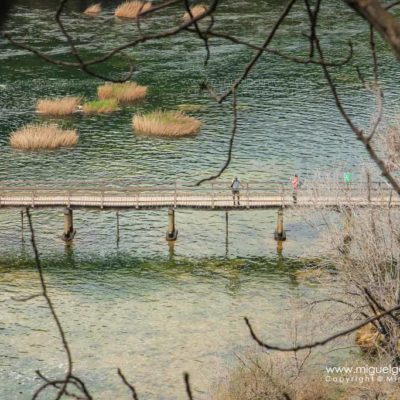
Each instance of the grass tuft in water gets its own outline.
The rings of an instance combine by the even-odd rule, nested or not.
[[[98,14],[102,12],[102,8],[100,3],[96,3],[91,5],[85,9],[84,13],[88,15],[94,15]]]
[[[77,144],[79,137],[76,130],[65,130],[54,124],[46,124],[42,125],[36,124],[29,124],[12,133],[10,136],[10,145],[14,148],[24,150],[56,149],[63,147],[73,147]]]
[[[202,124],[202,122],[179,111],[162,111],[158,110],[147,114],[135,114],[132,121],[135,132],[139,133],[157,136],[165,136],[174,137],[194,135],[198,133]]]
[[[118,110],[118,101],[115,99],[106,99],[104,100],[97,100],[88,102],[83,105],[83,112],[86,114],[104,114],[114,112]]]
[[[192,13],[193,18],[197,18],[209,10],[208,9],[207,5],[203,4],[199,4],[192,7],[190,7],[191,15]],[[190,16],[189,12],[186,11],[183,15],[183,17],[182,17],[184,22],[187,22],[191,20],[191,16]]]
[[[63,97],[65,98],[47,99],[38,99],[36,106],[36,112],[46,115],[59,116],[65,116],[70,115],[76,112],[77,108],[80,103],[81,99],[80,97]]]
[[[147,11],[152,7],[152,4],[148,2],[136,1],[126,1],[117,7],[115,11],[115,15],[120,18],[135,19],[139,17],[140,13]]]
[[[97,90],[99,99],[103,100],[108,99],[115,99],[121,103],[127,103],[139,100],[145,98],[147,94],[147,87],[139,85],[134,82],[127,82],[123,83],[106,84],[99,86]]]

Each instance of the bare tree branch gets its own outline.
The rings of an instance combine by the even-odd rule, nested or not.
[[[220,177],[223,173],[228,167],[232,159],[233,148],[235,137],[237,130],[238,115],[237,112],[237,100],[236,89],[234,89],[233,94],[232,103],[233,115],[232,130],[229,143],[228,154],[227,158],[223,166],[218,173],[209,177],[202,179],[196,183],[196,186],[200,186],[203,182],[214,180]]]
[[[237,78],[231,88],[222,95],[218,97],[218,102],[221,103],[229,96],[233,94],[247,77],[258,61],[261,56],[269,45],[273,39],[280,26],[290,12],[297,0],[290,0],[270,31],[265,41],[260,50],[259,49],[252,59],[245,68],[243,73]]]
[[[192,392],[190,382],[190,377],[188,373],[184,373],[184,379],[186,391],[187,395],[189,400],[194,400],[194,398]]]
[[[307,349],[311,349],[317,347],[322,346],[336,339],[347,335],[367,325],[372,322],[377,321],[384,317],[384,316],[389,315],[395,311],[400,310],[400,304],[390,309],[375,316],[369,318],[347,329],[341,331],[324,339],[307,344],[302,345],[298,345],[290,347],[284,347],[273,345],[266,343],[259,339],[255,333],[249,320],[247,317],[244,318],[245,322],[249,329],[251,335],[258,345],[265,349],[286,352],[298,351]]]
[[[134,386],[128,382],[126,378],[122,372],[121,369],[118,369],[118,374],[121,378],[124,384],[128,387],[131,392],[133,400],[139,400],[139,398],[137,394],[136,390]]]
[[[391,47],[397,58],[400,58],[400,23],[383,7],[378,0],[344,0],[347,4],[357,12],[371,24],[382,37]],[[389,8],[398,4],[393,4],[392,6],[388,6]]]

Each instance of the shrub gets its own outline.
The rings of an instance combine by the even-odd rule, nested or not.
[[[240,356],[241,362],[233,366],[228,370],[226,375],[217,385],[213,387],[213,393],[209,396],[211,400],[257,400],[255,399],[276,400],[288,399],[297,400],[324,400],[336,398],[335,394],[337,388],[331,384],[325,383],[321,377],[317,375],[307,361],[307,354],[303,353],[296,355],[301,360],[298,362],[293,354],[280,354],[270,355],[257,354],[246,354]]]
[[[119,102],[124,103],[130,102],[142,99],[146,97],[147,93],[147,86],[141,86],[134,82],[126,82],[123,83],[106,84],[98,87],[98,97],[103,100],[106,99],[115,99]]]
[[[133,118],[133,126],[136,132],[146,134],[160,136],[170,136],[172,137],[194,135],[200,130],[202,122],[181,112],[175,111],[168,111],[164,112],[160,111],[156,111],[151,113],[143,115],[144,114],[136,114]]]
[[[14,132],[10,136],[10,144],[13,148],[25,150],[50,149],[54,149],[62,147],[73,147],[77,144],[79,137],[76,130],[64,130],[53,124],[45,125],[33,124],[29,124]]]
[[[110,113],[116,111],[118,108],[118,101],[115,99],[107,99],[103,100],[97,100],[85,103],[83,106],[83,112],[87,114],[97,114]]]
[[[115,15],[120,18],[135,19],[139,17],[140,13],[144,12],[148,10],[152,7],[152,4],[148,2],[136,1],[126,1],[117,7],[115,11]]]
[[[73,114],[76,110],[79,104],[81,99],[78,97],[63,97],[65,98],[51,99],[41,99],[37,101],[36,107],[36,111],[43,114],[47,115],[60,116],[64,116]]]
[[[84,12],[86,14],[92,15],[101,13],[102,9],[101,4],[99,3],[95,4],[93,4],[87,8],[86,9]]]
[[[194,18],[198,17],[206,12],[207,12],[208,8],[207,6],[203,4],[199,4],[190,8],[191,13],[193,18]],[[189,12],[186,11],[183,16],[183,20],[185,23],[191,20],[191,16],[190,16]]]

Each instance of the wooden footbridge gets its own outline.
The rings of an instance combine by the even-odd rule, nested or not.
[[[10,207],[15,208],[54,208],[61,207],[65,209],[64,240],[70,240],[74,234],[72,219],[73,209],[152,209],[165,208],[169,209],[169,225],[167,239],[176,240],[174,210],[181,208],[213,210],[225,210],[278,209],[278,235],[283,233],[283,209],[293,207],[319,207],[338,208],[346,206],[371,207],[400,207],[400,197],[385,183],[354,183],[348,186],[336,183],[311,182],[294,192],[289,182],[242,182],[238,196],[233,196],[229,183],[213,183],[199,187],[175,185],[136,185],[115,181],[111,183],[100,182],[94,183],[68,183],[62,187],[58,184],[10,184],[0,186],[0,208]]]
[[[183,208],[218,210],[236,209],[240,210],[253,209],[273,209],[297,206],[310,207],[314,206],[339,207],[347,204],[357,206],[400,206],[400,198],[392,192],[389,186],[379,183],[372,183],[369,188],[365,184],[355,183],[348,187],[316,184],[298,189],[297,194],[297,202],[293,202],[293,190],[290,183],[262,182],[242,182],[238,200],[233,198],[229,183],[210,184],[198,187],[172,185],[168,186],[156,185],[151,186],[135,185],[113,186],[103,182],[85,184],[81,182],[73,184],[66,184],[62,187],[58,184],[18,186],[0,185],[0,207],[35,208],[43,207],[52,208],[58,207],[77,208],[122,209]]]

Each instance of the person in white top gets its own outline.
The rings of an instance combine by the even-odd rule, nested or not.
[[[240,205],[240,182],[236,176],[235,178],[231,184],[233,199],[233,205],[236,205],[236,198],[237,200],[237,204]]]

